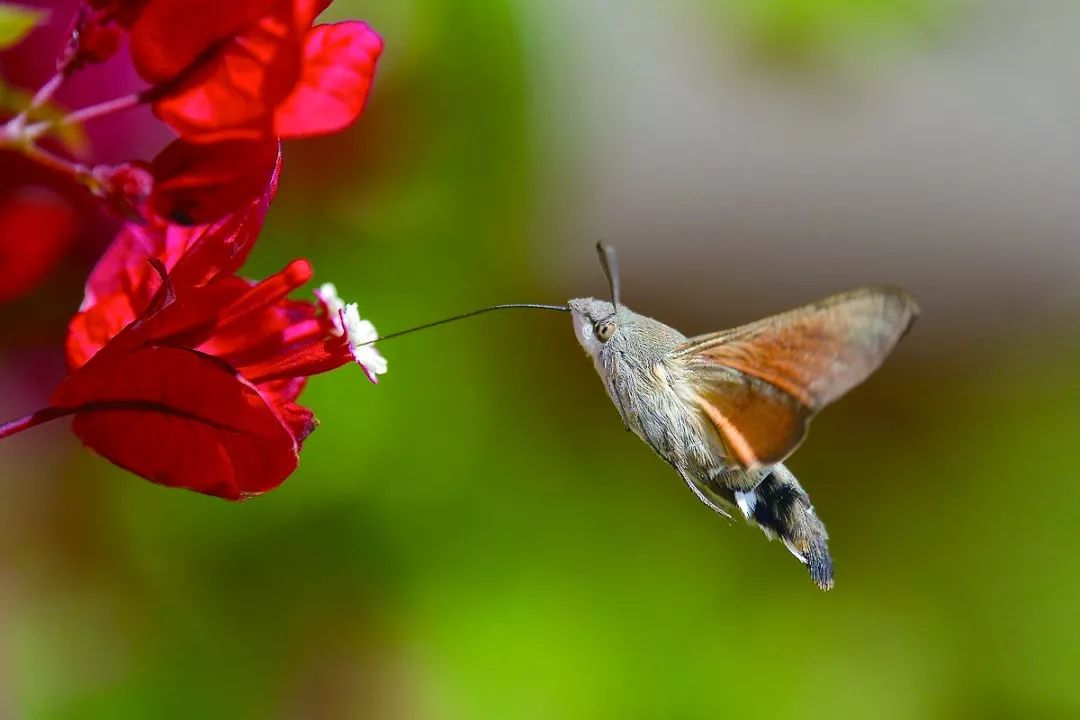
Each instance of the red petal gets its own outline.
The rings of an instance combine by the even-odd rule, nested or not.
[[[264,191],[277,162],[279,144],[274,140],[252,141],[235,141],[196,145],[178,139],[155,157],[151,167],[155,183],[151,200],[151,208],[157,215],[181,224],[202,224],[215,221],[249,203]]]
[[[148,347],[125,353],[104,352],[70,376],[55,392],[51,402],[58,407],[78,409],[72,428],[84,443],[111,461],[155,483],[182,488],[234,500],[262,493],[279,485],[298,465],[298,446],[291,428],[274,412],[257,390],[220,362],[193,351],[167,347]]]
[[[316,428],[317,422],[312,411],[294,402],[306,384],[306,378],[301,377],[275,381],[258,386],[259,391],[291,430],[299,446]]]
[[[278,144],[276,162],[263,187],[263,193],[242,210],[227,216],[204,232],[193,242],[189,252],[177,263],[171,275],[179,294],[184,288],[204,284],[215,277],[233,273],[240,268],[258,237],[267,211],[276,194],[281,165],[280,143]]]
[[[245,365],[284,353],[301,342],[310,342],[311,338],[323,338],[326,334],[325,326],[316,318],[316,309],[312,303],[305,301],[282,300],[278,304],[246,317],[242,323],[234,323],[225,327],[215,327],[212,336],[202,341],[196,349],[223,359],[238,369]]]
[[[310,262],[305,259],[299,259],[291,262],[281,271],[255,284],[245,293],[220,310],[218,316],[218,328],[226,327],[239,321],[249,323],[253,316],[276,305],[294,290],[310,281],[313,275],[313,271]],[[313,312],[315,306],[309,302]]]
[[[309,31],[304,40],[303,67],[300,79],[293,91],[278,107],[274,116],[275,133],[282,137],[299,137],[330,133],[346,127],[358,117],[363,109],[383,46],[382,39],[364,22],[351,21],[334,24],[316,26]]]
[[[153,111],[183,138],[199,142],[211,142],[229,139],[248,139],[269,135],[252,131],[251,126],[268,126],[272,111],[291,91],[300,75],[301,37],[307,26],[297,26],[290,6],[277,2],[239,26],[230,26],[223,36],[218,29],[203,38],[209,41],[179,69],[172,62],[164,65],[174,69],[173,75],[153,78],[162,83],[154,93]],[[148,11],[136,26],[136,38],[145,18],[152,15]],[[197,18],[193,22],[202,22],[194,10],[187,10]],[[215,0],[216,6],[231,5]]]
[[[334,0],[293,0],[293,12],[295,21],[298,28],[305,30],[309,28],[317,16],[323,12]]]
[[[139,343],[194,347],[200,351],[232,362],[232,354],[249,352],[254,348],[269,346],[259,357],[276,354],[289,327],[315,316],[314,304],[283,300],[284,296],[311,278],[311,268],[307,260],[297,260],[281,272],[254,284],[233,276],[221,277],[201,287],[189,288],[183,298],[171,303],[165,302],[156,314],[141,319],[131,328]]]
[[[69,367],[74,369],[82,365],[144,310],[161,285],[160,277],[148,262],[149,257],[159,259],[169,270],[202,232],[204,228],[183,228],[156,223],[141,225],[130,223],[124,226],[92,271],[87,282],[83,303],[69,325],[66,349]]]
[[[69,368],[78,368],[143,312],[161,285],[160,277],[147,261],[155,257],[170,271],[177,293],[181,294],[218,276],[231,274],[242,264],[258,236],[267,210],[276,192],[280,163],[280,152],[277,163],[264,187],[264,192],[244,209],[226,217],[213,226],[181,227],[154,221],[146,225],[126,224],[92,271],[87,283],[84,301],[69,326],[67,349]]]
[[[6,302],[27,293],[46,277],[68,248],[76,232],[75,216],[70,206],[60,197],[48,191],[34,188],[20,190],[0,200],[0,302]]]
[[[215,52],[222,46],[232,42],[247,29],[269,14],[288,19],[291,8],[289,0],[154,0],[145,8],[132,28],[131,41],[131,55],[137,71],[142,78],[153,84],[173,80],[206,54]]]
[[[239,371],[253,383],[260,384],[288,378],[321,374],[352,363],[354,359],[344,339],[340,338],[323,338],[307,342],[254,362],[238,364]]]

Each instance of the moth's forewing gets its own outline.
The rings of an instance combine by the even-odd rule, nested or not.
[[[850,291],[734,329],[688,339],[674,351],[671,359],[683,365],[697,404],[716,430],[733,459],[747,469],[780,462],[794,450],[805,435],[807,424],[816,412],[866,379],[884,360],[918,315],[918,306],[906,290],[870,287]]]

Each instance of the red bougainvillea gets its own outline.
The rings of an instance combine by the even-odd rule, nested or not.
[[[350,22],[312,27],[314,16],[330,3],[307,0],[232,0],[155,0],[147,5],[132,28],[132,56],[139,75],[156,86],[150,93],[155,113],[185,139],[196,142],[277,137],[301,137],[337,131],[355,120],[363,107],[383,45],[380,38],[363,22]]]
[[[66,346],[69,373],[52,394],[47,408],[0,426],[0,439],[58,417],[72,416],[74,431],[90,449],[152,482],[236,500],[276,488],[297,466],[301,444],[317,425],[311,411],[297,403],[308,376],[357,363],[374,383],[387,365],[373,345],[378,333],[353,305],[341,302],[332,283],[319,286],[312,301],[287,296],[313,279],[311,263],[299,258],[260,282],[237,274],[257,239],[281,175],[280,139],[335,132],[352,123],[364,108],[383,41],[362,21],[312,25],[330,0],[82,0],[55,73],[0,130],[0,150],[15,152],[89,189],[124,224],[89,276],[82,305],[69,324]],[[47,271],[74,231],[74,220],[61,202],[47,194],[0,197],[0,302],[28,291]],[[41,142],[60,126],[74,126],[145,102],[179,137],[149,162],[134,160],[113,164],[86,164],[55,154]],[[59,116],[47,103],[71,74],[116,54],[129,34],[132,63],[148,88]]]
[[[277,168],[260,196],[242,210],[206,227],[182,228],[163,223],[125,226],[90,276],[83,305],[70,323],[66,349],[71,373],[52,395],[53,411],[74,415],[73,430],[87,445],[115,463],[155,482],[236,500],[273,489],[296,468],[301,443],[316,426],[312,412],[296,403],[307,376],[357,362],[374,382],[387,365],[369,343],[376,338],[373,325],[360,321],[354,305],[343,306],[327,285],[320,289],[316,302],[287,299],[288,294],[311,280],[313,270],[307,260],[296,260],[265,280],[254,282],[235,275],[258,236],[267,209],[277,188]]]
[[[331,3],[326,0],[83,0],[72,23],[68,43],[58,59],[56,75],[40,88],[23,110],[0,128],[0,149],[16,150],[69,177],[107,201],[105,206],[124,217],[157,215],[175,223],[200,224],[213,221],[242,206],[257,194],[260,180],[275,155],[276,140],[320,135],[340,131],[356,120],[364,108],[383,46],[381,38],[366,24],[357,20],[313,26],[315,18]],[[117,168],[142,168],[140,161],[104,166],[72,162],[37,145],[38,140],[57,127],[78,125],[144,103],[182,139],[149,163],[153,172],[109,172]],[[125,35],[130,39],[131,62],[148,87],[64,115],[43,120],[36,116],[69,77],[89,64],[105,61],[120,49]]]

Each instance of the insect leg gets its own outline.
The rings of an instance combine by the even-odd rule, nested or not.
[[[731,519],[731,514],[724,508],[707,495],[695,478],[673,465],[684,481],[699,500],[708,507],[729,520]]]

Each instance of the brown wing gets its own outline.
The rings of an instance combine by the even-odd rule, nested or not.
[[[732,457],[747,469],[780,462],[792,452],[804,436],[810,419],[816,412],[867,378],[884,360],[918,315],[918,306],[907,292],[897,288],[867,287],[835,295],[821,301],[730,330],[689,339],[674,350],[672,356],[686,365],[688,379],[701,409],[714,426]]]

